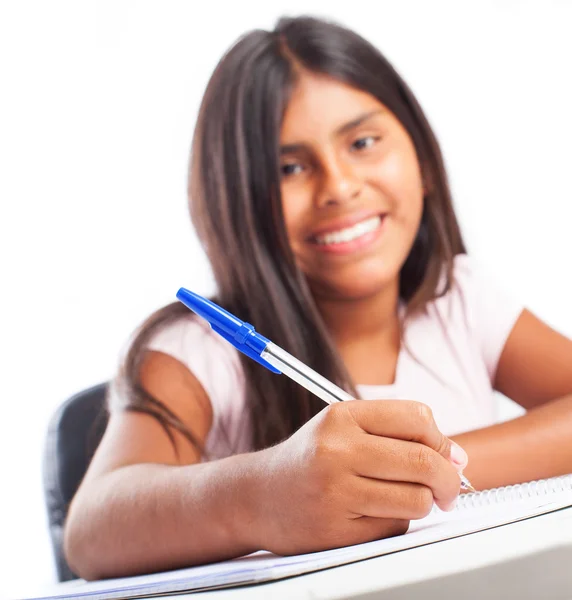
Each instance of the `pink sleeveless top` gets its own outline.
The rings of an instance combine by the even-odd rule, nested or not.
[[[455,258],[455,285],[447,294],[431,303],[425,314],[410,319],[405,325],[403,346],[398,358],[395,381],[392,385],[356,385],[362,399],[381,399],[385,398],[417,400],[430,406],[439,427],[444,434],[450,435],[494,424],[497,419],[497,403],[492,385],[502,349],[523,307],[502,290],[464,254]],[[213,424],[206,441],[206,451],[212,459],[251,450],[251,427],[246,404],[244,379],[237,350],[212,331],[207,323],[189,313],[187,317],[158,333],[149,345],[149,349],[170,355],[186,366],[198,379],[210,399],[213,411]]]

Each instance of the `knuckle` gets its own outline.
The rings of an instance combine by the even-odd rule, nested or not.
[[[451,441],[444,435],[442,435],[440,440],[439,447],[436,449],[439,454],[445,457],[449,457],[449,456],[451,452]]]
[[[335,402],[330,404],[326,407],[325,411],[331,415],[336,417],[341,414],[345,413],[348,409],[348,404],[343,402]]]
[[[423,403],[417,402],[417,412],[420,423],[425,427],[430,427],[434,425],[434,421],[433,412],[431,408],[427,405]]]
[[[415,445],[411,451],[411,460],[416,470],[424,476],[430,479],[435,475],[438,469],[438,465],[433,452],[427,447],[423,445]]]
[[[348,410],[347,403],[339,402],[328,405],[322,412],[323,417],[322,419],[322,423],[325,428],[338,427],[342,421],[346,419]]]
[[[347,469],[348,458],[348,454],[343,443],[331,438],[318,440],[313,451],[311,460],[313,467],[313,475],[320,484],[324,492],[328,492],[332,486],[336,486],[338,481],[342,478]]]
[[[331,440],[327,437],[319,437],[315,442],[312,454],[313,462],[320,464],[319,470],[322,475],[325,473],[327,464],[331,461],[335,453],[335,446],[332,445]]]
[[[348,411],[344,408],[336,409],[334,404],[324,410],[325,414],[315,430],[313,437],[313,448],[312,453],[315,459],[322,461],[334,462],[338,461],[338,465],[344,464],[345,460],[352,454],[353,448],[352,436],[350,434],[348,424]]]
[[[426,517],[431,512],[434,503],[433,494],[430,488],[421,485],[412,497],[411,509],[412,513],[412,518],[419,519]]]

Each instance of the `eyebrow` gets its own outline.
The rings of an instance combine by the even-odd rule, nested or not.
[[[342,125],[335,130],[334,134],[336,137],[344,134],[354,129],[377,114],[382,113],[383,109],[376,109],[362,114],[356,118]],[[305,144],[299,143],[285,145],[280,147],[280,155],[295,153],[305,149],[306,148]]]
[[[382,112],[382,109],[375,109],[359,116],[355,119],[345,124],[340,127],[335,131],[335,135],[338,136],[343,134],[357,127],[374,116]]]

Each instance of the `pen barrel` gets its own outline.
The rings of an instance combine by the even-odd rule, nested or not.
[[[281,348],[270,342],[259,356],[267,362],[308,390],[329,404],[342,401],[353,400],[352,396],[307,366],[303,363]]]

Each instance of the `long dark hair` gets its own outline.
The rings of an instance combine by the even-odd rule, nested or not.
[[[281,18],[273,31],[255,30],[243,36],[222,58],[209,81],[201,106],[192,144],[189,180],[189,198],[192,220],[210,261],[218,288],[217,301],[322,375],[355,394],[354,387],[320,315],[305,278],[296,265],[285,231],[280,194],[279,137],[285,109],[300,70],[326,75],[373,95],[397,117],[413,140],[426,189],[420,229],[400,275],[400,295],[410,314],[451,289],[453,258],[465,250],[453,207],[441,153],[433,132],[410,89],[376,48],[352,31],[317,18]],[[257,450],[285,439],[324,407],[324,403],[286,377],[277,377],[241,354],[253,431],[252,447]],[[141,327],[128,352],[120,377],[125,388],[121,397],[122,407],[155,415],[168,431],[173,426],[194,442],[192,434],[163,404],[149,395],[141,385],[139,373],[148,341],[159,329],[189,313],[185,307],[177,302],[158,311]]]

